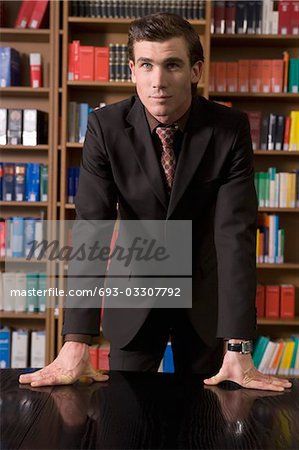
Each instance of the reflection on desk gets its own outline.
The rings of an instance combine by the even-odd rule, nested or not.
[[[201,379],[197,376],[182,378],[172,374],[152,373],[111,372],[109,381],[102,383],[36,388],[18,385],[18,377],[24,370],[5,369],[0,371],[1,377],[1,445],[2,449],[176,449],[294,449],[299,448],[299,380],[295,380],[292,389],[284,393],[239,389],[232,382],[220,387],[204,387]]]

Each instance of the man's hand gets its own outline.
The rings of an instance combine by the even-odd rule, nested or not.
[[[88,346],[86,344],[75,342],[66,342],[55,360],[50,364],[42,369],[30,374],[24,374],[19,377],[19,382],[23,384],[29,384],[33,387],[52,385],[64,385],[73,383],[82,377],[86,377],[94,381],[105,381],[109,379],[108,375],[99,372],[92,368]]]
[[[283,391],[287,388],[289,388],[293,385],[288,380],[279,378],[261,373],[255,368],[252,359],[251,354],[245,354],[245,355],[230,351],[226,351],[221,369],[216,375],[208,379],[204,379],[204,383],[207,385],[216,385],[223,381],[229,380],[234,382],[245,388],[278,391]]]

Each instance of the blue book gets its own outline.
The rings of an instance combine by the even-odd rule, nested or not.
[[[38,163],[28,163],[27,165],[26,178],[26,200],[29,201],[35,202],[40,200],[40,164]]]
[[[68,203],[74,203],[75,191],[75,167],[69,167],[68,170],[68,191],[67,189],[68,195]]]
[[[15,49],[10,47],[2,47],[0,50],[0,87],[20,86],[20,56],[19,52]]]
[[[173,354],[171,344],[172,343],[168,343],[164,354],[163,363],[163,372],[166,373],[174,373],[174,369]]]
[[[14,193],[14,197],[16,201],[25,201],[26,195],[26,187],[25,183],[26,177],[26,164],[21,164],[17,163],[16,165],[15,163],[15,172]]]
[[[86,103],[80,103],[79,106],[79,143],[83,143],[85,139],[85,135],[87,130],[87,126],[89,110],[89,105]]]
[[[36,219],[32,218],[25,218],[24,221],[24,255],[26,258],[29,254],[33,245],[32,242],[35,238],[35,227]]]
[[[274,253],[275,263],[278,263],[278,241],[279,223],[279,216],[277,215],[275,215],[275,225],[274,242]]]
[[[10,366],[11,346],[11,331],[6,327],[0,330],[0,368],[9,368]]]
[[[14,199],[14,192],[15,170],[15,164],[13,163],[3,163],[3,171],[2,192],[2,196],[4,201],[13,201]]]
[[[22,217],[12,217],[12,257],[23,257],[24,255],[24,218]]]
[[[80,171],[80,167],[75,167],[74,173],[75,179],[75,196],[76,196],[78,188],[79,180]]]

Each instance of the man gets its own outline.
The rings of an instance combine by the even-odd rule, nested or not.
[[[193,307],[188,310],[104,309],[103,333],[111,341],[110,370],[157,370],[170,334],[173,348],[175,369],[180,373],[197,373],[202,375],[206,384],[217,384],[227,378],[245,387],[281,391],[292,385],[286,380],[281,380],[261,374],[254,368],[250,353],[251,340],[255,329],[255,242],[257,205],[253,177],[253,158],[248,120],[244,113],[215,104],[195,95],[203,67],[203,51],[197,34],[190,24],[178,16],[165,13],[151,15],[132,22],[129,33],[129,56],[132,79],[136,86],[137,96],[91,113],[83,152],[76,204],[77,220],[115,220],[117,201],[121,220],[192,220],[193,236]],[[97,381],[107,380],[107,375],[97,373],[91,368],[88,346],[90,336],[99,333],[99,316],[93,309],[74,309],[65,310],[64,333],[66,342],[56,360],[47,367],[33,374],[20,376],[20,381],[34,386],[72,383],[83,374]],[[223,339],[227,348],[223,358]]]

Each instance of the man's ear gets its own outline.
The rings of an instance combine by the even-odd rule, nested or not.
[[[198,61],[192,66],[192,70],[191,81],[193,83],[198,83],[201,77],[203,70],[203,63],[202,61]]]
[[[133,83],[136,83],[135,68],[135,66],[134,61],[130,60],[129,62],[129,66],[131,71],[131,78]]]

